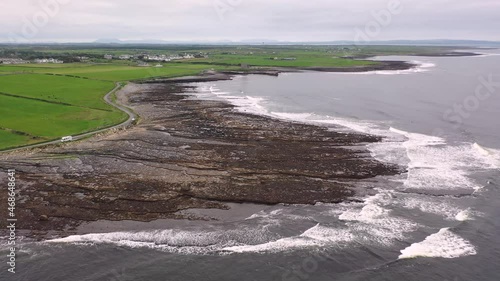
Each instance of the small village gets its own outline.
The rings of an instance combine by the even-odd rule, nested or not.
[[[117,55],[107,54],[101,57],[97,56],[92,57],[88,56],[72,56],[68,58],[68,61],[56,58],[45,58],[25,59],[18,57],[0,57],[0,64],[6,65],[35,64],[59,64],[75,62],[92,63],[101,63],[105,61],[119,60],[136,62],[138,66],[149,66],[148,62],[168,62],[182,60],[186,60],[198,58],[208,58],[208,54],[204,53],[197,53],[193,54],[189,53],[167,55],[165,54],[151,54],[139,53],[134,55],[126,54]]]
[[[117,59],[122,60],[139,60],[157,62],[167,62],[177,60],[189,59],[200,58],[208,58],[208,55],[204,54],[195,54],[197,55],[191,54],[172,55],[158,54],[141,54],[131,55],[125,54],[117,56],[109,54],[104,55],[104,59],[109,60]]]

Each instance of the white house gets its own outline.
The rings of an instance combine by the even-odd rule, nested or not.
[[[37,63],[47,63],[62,64],[63,62],[63,61],[56,59],[50,58],[48,59],[35,59],[34,62]]]

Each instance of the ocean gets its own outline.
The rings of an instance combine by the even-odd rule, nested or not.
[[[249,204],[231,204],[232,211],[216,211],[192,210],[198,213],[221,217],[219,221],[200,222],[163,220],[153,224],[122,222],[123,231],[75,236],[43,242],[24,242],[18,254],[17,274],[13,275],[1,274],[0,280],[56,281],[127,280],[381,280],[500,280],[500,66],[500,50],[480,50],[483,55],[474,57],[377,57],[378,60],[401,60],[414,62],[419,67],[404,71],[381,71],[362,73],[329,73],[319,72],[285,73],[277,77],[257,75],[239,76],[232,80],[193,84],[198,90],[192,98],[225,100],[237,106],[237,110],[298,122],[306,122],[348,132],[360,132],[382,136],[383,142],[368,145],[369,152],[380,161],[397,164],[407,169],[407,173],[391,177],[379,177],[360,187],[369,192],[356,200],[339,204],[257,206]],[[134,224],[134,231],[127,231],[127,224]],[[2,246],[2,257],[7,253]]]

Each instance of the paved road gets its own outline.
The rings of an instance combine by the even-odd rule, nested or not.
[[[121,128],[126,127],[132,124],[137,117],[131,110],[123,106],[113,102],[111,99],[112,94],[116,92],[122,85],[118,82],[113,90],[112,90],[104,96],[104,101],[108,104],[128,114],[129,118],[125,121],[117,125],[105,128],[82,134],[77,135],[73,135],[73,141],[79,140],[95,134],[107,131],[113,129],[117,129]],[[31,145],[2,151],[0,153],[5,152],[10,152],[23,149],[40,147],[49,145],[54,144],[58,144],[62,142],[59,138],[58,140]]]

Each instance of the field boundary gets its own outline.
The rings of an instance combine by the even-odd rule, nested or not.
[[[69,106],[82,108],[94,110],[104,111],[108,112],[112,112],[112,110],[107,109],[95,108],[91,107],[81,106],[76,105],[63,102],[52,101],[38,98],[29,97],[12,94],[3,92],[0,92],[0,95],[8,96],[10,97],[19,98],[37,101],[42,102],[59,105],[65,106]]]
[[[123,105],[113,102],[110,98],[113,94],[119,90],[124,86],[122,82],[116,82],[114,88],[103,97],[104,101],[108,104],[127,114],[128,115],[128,119],[118,124],[83,133],[73,136],[74,141],[80,140],[93,135],[99,133],[113,129],[117,129],[131,125],[135,120],[137,116],[132,110]],[[54,144],[59,144],[61,143],[60,139],[55,139],[44,142],[30,145],[26,145],[13,148],[0,149],[0,153],[14,152],[18,150],[34,148],[41,147]]]

